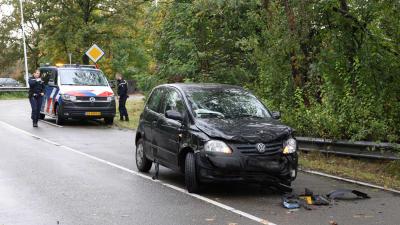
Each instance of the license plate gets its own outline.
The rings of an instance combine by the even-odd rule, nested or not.
[[[85,115],[88,116],[100,116],[101,114],[101,112],[85,112]]]

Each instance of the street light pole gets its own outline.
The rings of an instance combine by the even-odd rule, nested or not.
[[[72,53],[68,53],[69,59],[70,64],[72,64]]]
[[[26,87],[28,87],[28,78],[29,80],[28,73],[28,68],[27,55],[27,51],[25,37],[24,20],[23,13],[22,0],[18,1],[20,2],[21,22],[22,33],[23,39],[24,57],[25,71],[25,75]]]

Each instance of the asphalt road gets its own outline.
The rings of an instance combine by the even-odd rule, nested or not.
[[[53,119],[45,119],[49,123],[39,122],[39,128],[33,128],[29,116],[29,104],[27,100],[0,101],[0,225],[27,224],[31,225],[42,224],[85,224],[91,225],[132,224],[263,224],[328,225],[332,220],[341,225],[358,224],[367,225],[371,224],[394,225],[400,224],[400,196],[390,193],[304,173],[300,173],[293,185],[295,193],[301,194],[306,187],[320,194],[326,194],[333,190],[341,188],[356,189],[367,193],[373,198],[366,200],[338,201],[330,206],[315,207],[310,211],[303,209],[293,211],[283,208],[280,194],[260,185],[228,184],[217,184],[208,186],[201,195],[190,195],[184,191],[183,175],[161,167],[159,181],[155,182],[149,178],[155,171],[145,174],[138,173],[134,161],[134,131],[110,127],[95,121],[72,121],[61,127],[53,126]]]

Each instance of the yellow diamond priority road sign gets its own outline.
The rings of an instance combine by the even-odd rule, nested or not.
[[[95,44],[86,52],[86,55],[95,63],[105,54],[103,50]]]

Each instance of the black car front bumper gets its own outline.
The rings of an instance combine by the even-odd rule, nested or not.
[[[287,154],[286,155],[280,152],[272,155],[244,155],[239,152],[233,152],[232,154],[226,155],[212,153],[208,153],[201,151],[196,154],[197,168],[199,178],[201,182],[222,181],[241,181],[265,183],[279,183],[288,184],[295,179],[297,175],[298,159],[297,153]]]
[[[60,106],[60,111],[59,113],[65,118],[77,118],[75,119],[84,118],[107,118],[114,117],[116,113],[116,107],[115,100],[108,102],[80,102],[78,103],[74,102],[64,101],[61,107]],[[87,115],[89,114],[93,114],[94,113],[99,113],[99,115]]]

